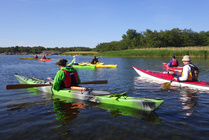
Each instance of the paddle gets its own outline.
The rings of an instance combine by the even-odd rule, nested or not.
[[[29,88],[36,87],[47,86],[51,86],[54,84],[18,84],[14,85],[8,85],[7,84],[6,89],[14,89]],[[106,84],[109,82],[106,80],[102,80],[100,81],[94,81],[82,82],[79,84]]]
[[[171,82],[166,82],[162,84],[161,83],[161,88],[164,89],[169,89],[171,84],[174,80],[169,81]]]

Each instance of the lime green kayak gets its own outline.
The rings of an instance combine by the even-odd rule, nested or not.
[[[72,65],[73,68],[78,69],[95,69],[97,67],[94,65]]]
[[[93,102],[100,104],[107,104],[111,105],[122,106],[139,110],[148,111],[153,111],[161,105],[164,101],[165,100],[157,99],[150,99],[135,97],[129,97],[126,92],[121,94],[111,94],[110,92],[106,91],[99,91],[88,88],[82,87],[77,87],[70,89],[61,90],[57,91],[51,88],[51,86],[42,86],[37,88],[37,89],[42,91],[45,92],[49,92],[53,95],[51,96],[58,96],[62,98],[67,98],[65,99],[71,98],[88,101]],[[23,84],[48,84],[47,81],[44,81],[39,79],[26,77],[15,74],[15,76],[20,83]]]

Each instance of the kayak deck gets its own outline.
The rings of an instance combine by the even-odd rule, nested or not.
[[[79,63],[79,65],[83,65],[96,66],[96,68],[117,68],[117,65],[110,64],[106,64],[102,63],[92,64],[88,62],[82,62],[84,63]]]
[[[109,104],[114,105],[127,107],[145,111],[153,111],[161,105],[164,101],[165,100],[157,99],[150,99],[135,97],[130,97],[126,96],[125,98],[123,97],[121,97],[117,99],[111,97],[110,95],[112,95],[110,92],[106,91],[99,91],[86,88],[88,89],[84,91],[82,90],[69,90],[71,89],[61,90],[57,91],[51,88],[51,86],[41,86],[43,87],[38,87],[37,90],[40,90],[45,92],[49,92],[54,96],[58,96],[66,98],[73,98],[81,100],[85,100],[87,101],[94,102],[102,104]],[[30,78],[22,76],[15,74],[15,76],[20,83],[23,84],[42,84],[47,83],[42,80],[39,80],[35,78]]]
[[[97,67],[94,65],[72,65],[73,68],[78,69],[95,69]]]

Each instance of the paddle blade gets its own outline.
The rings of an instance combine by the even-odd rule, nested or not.
[[[164,89],[169,89],[171,84],[171,82],[166,82],[162,84],[161,83],[161,88]]]
[[[94,81],[82,82],[79,84],[107,84],[109,82],[106,80],[102,80],[100,81]]]
[[[28,88],[38,87],[45,86],[51,86],[54,84],[19,84],[15,85],[8,85],[7,84],[6,89],[15,89]]]

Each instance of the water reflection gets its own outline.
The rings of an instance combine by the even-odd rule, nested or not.
[[[180,95],[179,99],[181,100],[182,104],[182,109],[185,115],[187,116],[191,116],[195,111],[194,107],[197,106],[198,106],[198,101],[197,101],[198,99],[197,90],[189,89],[181,89],[180,91]]]
[[[56,115],[57,117],[56,118],[57,120],[62,122],[62,125],[58,127],[60,127],[63,126],[72,121],[75,120],[80,112],[79,110],[80,108],[83,109],[84,109],[84,108],[83,104],[69,103],[63,102],[65,101],[60,101],[57,99],[55,99],[53,103],[53,107],[55,112],[57,112]]]
[[[136,118],[150,122],[153,122],[157,124],[160,124],[162,120],[161,120],[155,112],[150,112],[138,110],[130,108],[119,106],[104,104],[93,104],[95,105],[93,106],[98,108],[107,110],[112,117],[115,118],[119,117],[120,116],[127,116]]]

